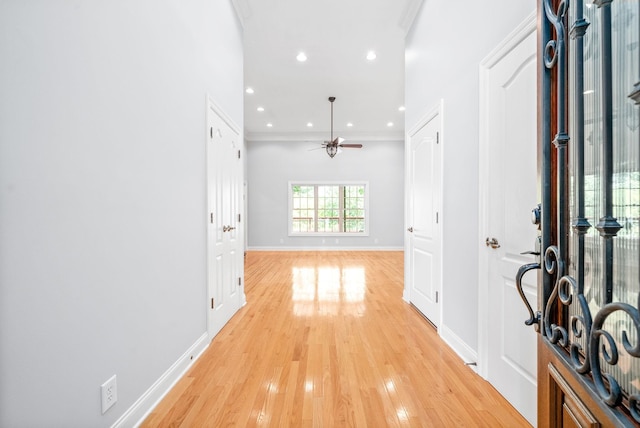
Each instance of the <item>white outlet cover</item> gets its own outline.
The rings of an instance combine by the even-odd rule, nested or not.
[[[117,402],[117,388],[116,375],[113,375],[111,378],[101,385],[101,393],[102,411],[102,415]]]

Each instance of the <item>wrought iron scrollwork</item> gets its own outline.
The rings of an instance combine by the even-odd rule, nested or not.
[[[564,53],[565,35],[565,31],[563,21],[568,10],[569,4],[568,0],[561,1],[558,5],[557,10],[553,10],[552,2],[549,0],[544,0],[544,8],[547,19],[554,27],[556,34],[556,39],[551,39],[546,43],[545,50],[545,66],[550,69],[554,67],[558,61],[558,58]]]
[[[560,281],[564,276],[565,268],[564,261],[561,259],[558,247],[554,246],[549,246],[545,252],[544,261],[545,271],[550,275],[555,278],[554,286],[548,299],[545,309],[543,324],[546,338],[553,344],[559,344],[563,347],[566,347],[568,343],[568,336],[567,331],[563,326],[553,323],[553,313],[559,295]]]
[[[605,305],[596,315],[592,328],[589,343],[589,357],[592,363],[592,371],[594,383],[601,398],[610,406],[616,406],[620,404],[622,399],[622,391],[615,377],[608,373],[603,373],[600,363],[600,354],[607,364],[613,366],[617,364],[619,359],[618,346],[613,336],[603,327],[606,319],[614,312],[621,311],[627,314],[633,322],[636,338],[640,337],[640,313],[637,308],[625,303],[618,302]],[[629,355],[636,358],[640,357],[640,340],[634,346],[630,343],[627,331],[622,330],[622,346]],[[630,409],[638,421],[640,414],[637,410],[638,396],[633,399],[634,406],[629,406],[636,410]],[[601,340],[605,342],[601,347]]]
[[[606,266],[603,277],[593,283],[592,287],[601,285],[607,293],[600,308],[592,313],[584,290],[585,236],[591,227],[584,214],[584,164],[579,161],[575,167],[577,196],[572,222],[577,244],[576,254],[572,254],[573,269],[577,266],[576,278],[568,274],[569,250],[566,202],[570,195],[565,178],[567,165],[566,154],[570,139],[567,131],[568,91],[566,20],[569,14],[570,0],[562,0],[554,7],[553,0],[540,0],[547,21],[554,31],[549,31],[544,42],[543,63],[547,70],[555,69],[557,87],[546,89],[546,95],[554,91],[557,104],[555,121],[557,132],[552,141],[544,141],[544,145],[553,142],[557,153],[558,175],[556,194],[558,210],[557,246],[543,240],[543,257],[540,264],[524,265],[517,274],[517,285],[526,271],[542,266],[544,279],[550,284],[545,291],[542,319],[538,320],[543,338],[551,344],[567,351],[566,360],[608,406],[619,406],[625,397],[629,412],[636,422],[640,422],[640,395],[622,389],[611,368],[619,364],[622,350],[631,358],[640,358],[640,293],[636,305],[620,302],[612,302],[612,243],[621,227],[613,215],[612,204],[612,145],[611,64],[602,64],[601,77],[603,81],[602,92],[603,163],[602,174],[604,212],[597,226],[604,246],[604,255],[602,263]],[[582,76],[582,38],[590,25],[582,15],[583,0],[576,0],[577,10],[571,36],[575,40],[576,48],[572,50],[577,70],[576,103],[572,120],[584,122],[582,99],[583,95]],[[601,48],[603,57],[611,61],[611,0],[594,0],[594,4],[600,9],[602,18]],[[576,130],[574,152],[582,156],[584,136]],[[628,326],[611,331],[611,320],[619,320],[621,312]],[[640,105],[640,81],[627,96]],[[535,315],[524,298],[530,314],[527,324],[535,322]]]
[[[603,361],[610,366],[615,366],[619,360],[618,343],[610,332],[604,328],[604,323],[613,312],[623,311],[632,321],[636,338],[640,338],[640,293],[637,307],[621,302],[607,304],[598,311],[593,321],[582,285],[569,275],[564,275],[564,265],[560,259],[557,247],[553,246],[546,249],[544,262],[545,270],[556,278],[553,290],[547,303],[543,323],[547,341],[569,350],[571,362],[575,371],[583,375],[591,374],[596,391],[606,404],[613,407],[621,404],[623,394],[618,382],[614,376],[604,370],[601,363]],[[558,303],[567,306],[571,305],[575,298],[581,308],[582,316],[572,315],[569,321],[571,332],[575,338],[587,337],[585,350],[578,341],[570,341],[568,332],[566,328],[553,322],[553,314]],[[630,342],[628,333],[623,329],[621,342],[624,349],[631,357],[640,358],[640,339],[634,345]],[[636,421],[640,422],[640,395],[630,395],[628,399],[630,413]]]
[[[546,336],[551,343],[559,345],[564,348],[569,348],[571,362],[575,370],[582,375],[588,373],[591,367],[588,353],[578,341],[569,342],[569,333],[564,326],[553,323],[555,307],[559,303],[567,307],[576,300],[581,310],[582,315],[573,315],[569,320],[570,331],[575,338],[587,337],[592,332],[592,321],[591,312],[584,294],[583,285],[578,283],[574,278],[564,273],[565,265],[561,259],[557,247],[551,246],[546,250],[544,262],[546,272],[555,278],[554,286],[547,303],[543,322]]]

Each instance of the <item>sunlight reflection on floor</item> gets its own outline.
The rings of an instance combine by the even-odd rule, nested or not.
[[[341,313],[350,313],[356,316],[362,316],[366,309],[364,302],[366,288],[365,273],[364,267],[353,267],[341,268],[333,267],[292,267],[292,295],[294,315],[304,317],[319,315],[329,316]]]

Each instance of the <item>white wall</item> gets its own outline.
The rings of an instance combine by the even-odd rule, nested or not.
[[[363,142],[363,149],[346,149],[332,159],[322,150],[309,150],[320,146],[320,142],[273,142],[257,141],[247,143],[248,219],[248,245],[250,249],[324,249],[329,248],[352,249],[402,249],[404,236],[403,227],[404,207],[403,197],[404,187],[403,166],[404,148],[402,142]],[[369,181],[370,236],[338,237],[288,237],[288,184],[289,180],[314,181]]]
[[[463,3],[446,0],[431,0],[424,2],[406,42],[405,83],[405,130],[416,126],[421,117],[437,105],[440,99],[444,99],[443,150],[443,289],[442,293],[443,317],[441,331],[448,331],[463,346],[477,352],[478,346],[477,318],[478,282],[478,252],[480,245],[478,234],[478,203],[479,65],[484,57],[536,8],[535,0],[518,1],[502,0],[492,2],[490,8],[486,3],[469,1]]]
[[[205,102],[206,92],[242,127],[242,34],[230,1],[194,0],[185,3],[174,0],[58,1],[10,0],[0,2],[0,291],[0,427],[87,427],[110,426],[206,332],[206,245]],[[118,376],[118,403],[102,416],[99,385],[114,374]]]

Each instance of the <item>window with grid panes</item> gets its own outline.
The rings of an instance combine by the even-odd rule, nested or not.
[[[290,182],[289,187],[289,199],[290,207],[289,230],[291,235],[339,234],[364,235],[368,234],[367,225],[368,192],[366,183],[310,183]]]

